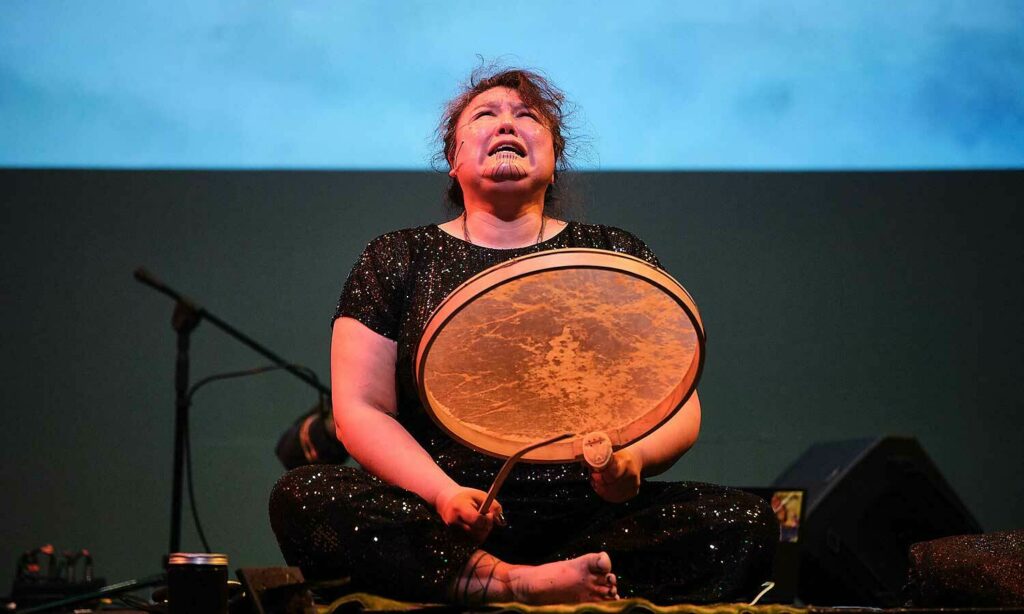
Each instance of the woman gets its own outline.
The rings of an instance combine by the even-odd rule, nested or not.
[[[694,443],[700,426],[700,405],[696,394],[657,432],[616,453],[606,469],[588,474],[578,465],[520,465],[502,488],[502,499],[485,516],[476,512],[501,462],[479,454],[447,438],[424,413],[413,382],[412,359],[421,333],[434,308],[457,286],[476,273],[511,258],[538,251],[574,247],[616,250],[659,264],[641,240],[620,229],[562,221],[549,215],[557,196],[557,171],[567,169],[563,95],[540,75],[524,70],[507,70],[475,78],[447,107],[440,130],[450,177],[449,199],[463,212],[447,223],[387,233],[369,244],[346,281],[333,325],[332,371],[335,417],[339,438],[365,471],[337,466],[300,467],[282,478],[271,496],[271,520],[286,560],[312,579],[351,578],[351,588],[417,601],[550,603],[596,601],[636,595],[658,601],[716,601],[748,596],[767,577],[778,528],[769,507],[755,497],[708,484],[648,482],[643,479],[664,472]]]

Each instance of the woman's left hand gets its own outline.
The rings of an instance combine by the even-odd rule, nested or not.
[[[591,471],[590,482],[595,491],[602,499],[614,503],[620,503],[630,500],[638,494],[641,480],[642,463],[638,457],[627,449],[622,449],[614,453],[608,465],[600,471]]]

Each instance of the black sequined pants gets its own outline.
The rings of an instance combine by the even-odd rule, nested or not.
[[[638,496],[625,504],[610,504],[597,497],[585,481],[568,483],[509,485],[499,494],[509,526],[495,528],[481,548],[509,563],[539,564],[599,551],[609,552],[622,597],[644,597],[657,603],[729,601],[751,597],[769,576],[779,525],[764,500],[737,490],[704,483],[643,482]],[[445,526],[433,509],[415,494],[387,484],[361,470],[343,466],[323,465],[300,467],[281,477],[270,498],[270,519],[285,560],[314,581],[351,577],[350,588],[412,601],[443,602],[447,588],[477,548],[459,531]]]

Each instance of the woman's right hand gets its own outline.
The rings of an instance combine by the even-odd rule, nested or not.
[[[497,500],[493,500],[487,514],[480,514],[478,510],[488,495],[484,491],[455,485],[442,491],[435,500],[435,509],[445,523],[463,530],[479,545],[486,539],[497,520],[502,518],[502,507]]]

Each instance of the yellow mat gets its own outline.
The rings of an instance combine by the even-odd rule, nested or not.
[[[808,614],[807,609],[784,605],[749,605],[741,603],[732,603],[705,605],[693,605],[681,604],[666,606],[656,605],[644,599],[626,599],[615,601],[577,604],[534,606],[517,603],[495,603],[473,608],[461,608],[436,604],[415,603],[398,601],[366,593],[355,593],[339,598],[329,605],[320,607],[320,614],[330,614],[348,612],[404,612],[418,610],[476,611],[483,612],[503,612],[529,614],[582,614],[586,613],[615,614],[630,612],[650,612],[654,614]]]

